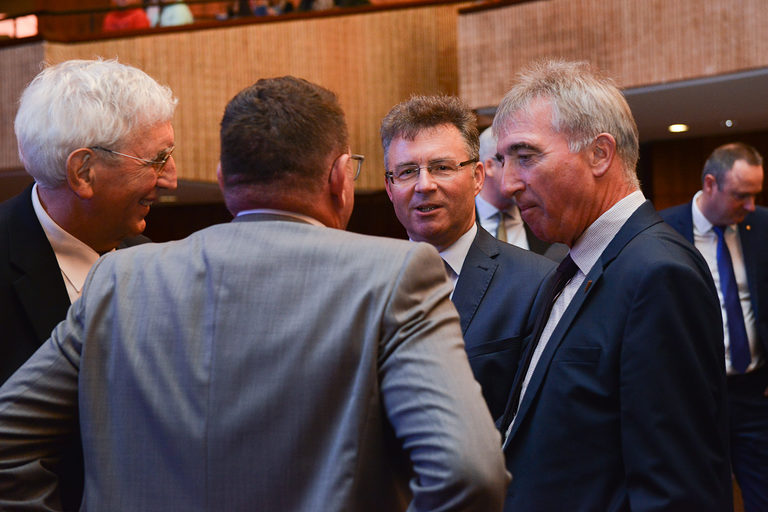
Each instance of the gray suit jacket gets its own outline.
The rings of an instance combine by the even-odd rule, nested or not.
[[[88,510],[282,511],[405,510],[412,495],[411,510],[499,511],[506,481],[498,436],[465,357],[457,313],[450,300],[442,262],[431,246],[352,234],[302,223],[254,215],[239,220],[261,220],[213,226],[178,242],[142,246],[105,255],[92,269],[82,295],[42,348],[0,390],[0,510],[51,498],[40,510],[55,509],[55,482],[46,471],[44,461],[57,457],[57,440],[79,408],[86,477],[84,505]]]

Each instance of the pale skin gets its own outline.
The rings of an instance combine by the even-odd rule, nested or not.
[[[173,190],[177,185],[175,161],[171,155],[159,176],[151,166],[130,158],[110,155],[97,149],[82,147],[71,152],[66,163],[66,182],[55,188],[38,187],[38,196],[46,212],[60,227],[86,244],[100,254],[116,248],[124,238],[142,233],[146,226],[145,218],[162,189]],[[109,148],[141,159],[154,160],[174,145],[174,131],[169,121],[142,127],[118,147]]]
[[[503,176],[503,169],[501,163],[494,158],[488,158],[483,161],[485,173],[485,182],[482,189],[479,194],[487,202],[499,210],[503,211],[507,210],[516,204],[513,197],[503,194],[501,189]]]
[[[623,175],[623,164],[617,156],[615,138],[609,133],[600,133],[579,153],[570,153],[566,136],[553,130],[551,124],[552,114],[549,100],[540,98],[531,102],[528,108],[511,117],[504,127],[497,145],[497,151],[504,159],[503,168],[502,193],[516,199],[523,219],[540,239],[551,243],[560,242],[572,247],[587,228],[599,217],[620,200],[636,190]]]

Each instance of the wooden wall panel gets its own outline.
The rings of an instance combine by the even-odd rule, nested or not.
[[[21,164],[19,159],[13,125],[21,92],[36,74],[40,71],[44,53],[44,44],[40,41],[22,45],[8,47],[0,51],[0,70],[2,70],[2,87],[0,87],[0,171],[19,168]]]
[[[460,14],[458,23],[459,43],[459,93],[474,108],[496,106],[510,85],[516,71],[532,60],[547,57],[588,60],[616,79],[621,87],[632,87],[727,73],[768,66],[768,38],[760,36],[768,21],[768,11],[764,0],[582,0],[545,0]]]
[[[348,117],[352,150],[366,155],[366,162],[357,189],[374,190],[383,188],[383,158],[378,132],[380,120],[394,104],[414,94],[457,93],[457,46],[455,25],[459,4],[428,6],[309,19],[283,21],[72,44],[46,43],[45,58],[53,63],[73,58],[118,57],[120,61],[140,67],[161,82],[169,85],[180,100],[174,124],[178,148],[175,155],[180,178],[214,182],[219,149],[218,126],[225,104],[233,95],[259,78],[293,74],[325,86],[337,93]]]

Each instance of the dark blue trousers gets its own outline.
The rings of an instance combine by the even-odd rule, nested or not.
[[[768,364],[761,368],[748,374],[728,376],[728,389],[731,436],[731,456],[733,472],[742,492],[745,512],[768,512],[768,397],[763,395],[768,386]]]

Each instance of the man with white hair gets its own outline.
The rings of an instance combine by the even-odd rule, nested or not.
[[[0,323],[3,333],[0,349],[0,383],[4,382],[49,336],[55,325],[64,318],[71,303],[79,297],[88,271],[101,254],[115,249],[149,241],[141,235],[145,227],[145,219],[160,190],[176,188],[176,167],[171,155],[174,148],[174,134],[171,122],[177,101],[167,87],[162,86],[141,70],[113,61],[71,60],[45,69],[35,77],[22,94],[15,124],[20,160],[35,182],[20,194],[0,205]],[[82,469],[76,464],[60,466],[64,502],[77,508],[81,484],[66,479],[81,477]],[[77,458],[80,443],[72,450]]]

